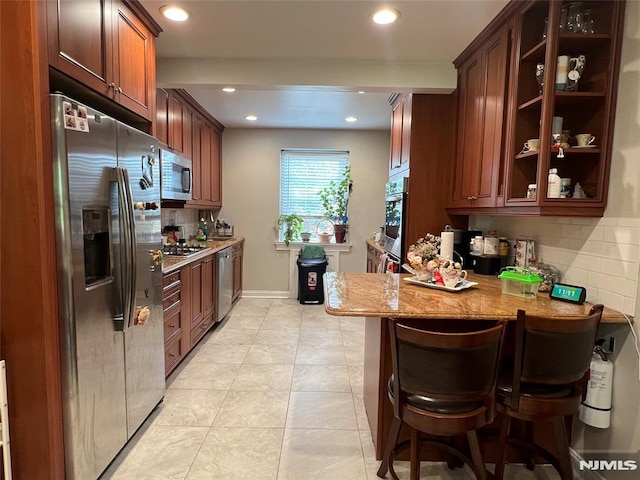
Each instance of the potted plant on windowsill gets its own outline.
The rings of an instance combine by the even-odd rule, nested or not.
[[[281,215],[278,220],[278,229],[282,231],[285,245],[289,246],[290,242],[300,239],[300,236],[302,232],[304,219],[296,213],[285,215]]]
[[[348,227],[348,206],[350,196],[353,186],[350,167],[348,164],[344,170],[342,179],[338,182],[332,180],[329,185],[320,191],[320,195],[325,212],[325,216],[333,222],[334,226],[334,234],[336,239],[336,243],[344,243],[345,239],[345,234]]]

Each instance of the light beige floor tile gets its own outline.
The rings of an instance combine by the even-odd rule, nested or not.
[[[337,317],[333,317],[326,315],[323,317],[306,317],[303,315],[302,321],[300,327],[301,332],[304,331],[318,331],[322,332],[327,331],[339,331],[341,326]]]
[[[264,320],[264,316],[252,315],[248,315],[240,313],[233,313],[226,319],[226,323],[225,327],[227,328],[256,330],[260,328]]]
[[[284,434],[283,445],[277,480],[367,480],[359,436],[357,432],[338,430],[322,430],[286,429]]]
[[[113,474],[109,476],[109,480],[183,480],[187,473],[197,453],[205,438],[209,428],[204,427],[152,426],[144,432],[144,436],[132,450],[124,461]]]
[[[188,363],[171,383],[171,388],[192,389],[207,389],[226,390],[230,388],[240,367],[240,364],[214,364]]]
[[[214,426],[235,427],[253,427],[276,428],[284,428],[289,400],[289,391],[235,391],[231,390],[228,394],[214,421]]]
[[[301,311],[305,305],[300,304],[298,300],[293,298],[280,298],[278,299],[272,299],[271,306],[276,309],[281,308],[295,308]]]
[[[160,411],[154,423],[156,425],[195,426],[211,426],[219,409],[222,404],[227,393],[227,390],[198,390],[169,388],[165,394],[165,398],[161,406]]]
[[[214,427],[209,432],[185,480],[272,480],[276,479],[284,430],[272,428],[232,428]]]
[[[269,365],[243,364],[237,374],[231,386],[231,390],[235,390],[254,391],[258,390],[265,391],[281,391],[290,390],[293,374],[294,365]]]
[[[295,361],[297,346],[294,344],[286,344],[284,345],[252,345],[249,350],[245,358],[243,363],[248,364],[270,364],[293,365]]]
[[[285,313],[281,314],[273,313],[275,314],[269,313],[265,316],[261,328],[278,330],[283,329],[299,329],[301,322],[301,316],[299,312],[297,313]]]
[[[344,347],[346,360],[348,365],[353,365],[364,366],[364,346],[360,347]]]
[[[348,365],[348,372],[352,393],[362,395],[363,385],[363,366],[359,365]]]
[[[206,343],[197,351],[189,361],[189,363],[215,363],[219,364],[234,363],[242,363],[244,360],[248,351],[251,346],[250,344],[241,345],[237,344],[230,345],[213,343]]]
[[[299,365],[295,365],[292,387],[292,391],[315,391],[350,392],[351,388],[348,371],[346,366],[338,365]]]
[[[299,334],[299,329],[289,329],[285,330],[271,329],[265,329],[263,326],[257,333],[253,344],[276,345],[288,344],[297,345]]]
[[[303,306],[295,301],[294,303],[280,304],[275,303],[270,307],[268,311],[267,316],[301,316],[303,310]]]
[[[291,392],[286,425],[287,429],[294,428],[307,429],[311,428],[349,430],[357,430],[358,426],[356,418],[352,394],[339,392]]]
[[[298,346],[296,358],[296,364],[319,365],[346,365],[346,360],[344,347],[340,345],[336,346],[308,345],[302,344]]]
[[[300,345],[311,345],[315,346],[330,345],[342,345],[342,334],[340,330],[326,330],[322,331],[316,330],[302,330],[301,328],[298,343]]]
[[[364,348],[364,331],[350,330],[342,331],[343,345],[346,347],[355,347]]]
[[[256,336],[257,330],[253,330],[230,328],[223,327],[220,331],[215,332],[207,342],[208,343],[231,345],[237,345],[252,344]]]
[[[325,305],[305,305],[302,311],[302,315],[303,319],[322,319],[331,318],[338,319],[339,317],[334,316],[330,315],[326,312]]]
[[[338,317],[342,331],[364,331],[364,327],[365,319],[364,317]]]
[[[370,427],[362,395],[361,393],[359,394],[354,393],[353,398],[356,415],[357,422],[359,430],[364,431],[370,431]]]

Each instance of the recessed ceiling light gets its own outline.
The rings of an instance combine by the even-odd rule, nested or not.
[[[165,5],[160,8],[161,13],[167,18],[174,21],[181,22],[186,21],[190,16],[189,12],[184,9],[180,7],[175,6]]]
[[[222,90],[227,93],[232,93],[236,91],[237,90],[233,87],[224,87]]]
[[[360,94],[364,94],[365,92],[363,91],[359,91],[356,93]]]
[[[259,118],[255,115],[251,114],[247,115],[244,118],[249,121],[255,121]]]
[[[353,116],[349,116],[345,118],[345,121],[350,122],[355,122],[359,119],[358,118]]]
[[[372,19],[375,23],[383,25],[389,24],[395,22],[400,15],[400,13],[398,10],[390,8],[383,8],[376,11],[372,14]]]

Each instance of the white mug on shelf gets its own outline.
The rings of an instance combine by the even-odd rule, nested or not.
[[[537,139],[529,139],[524,143],[523,152],[534,151],[538,151],[540,146],[540,140],[536,138]]]
[[[586,133],[582,134],[578,134],[575,136],[578,148],[579,147],[584,147],[590,145],[592,145],[595,140],[595,136],[593,136],[589,133]]]

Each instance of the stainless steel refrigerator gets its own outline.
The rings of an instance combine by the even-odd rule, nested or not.
[[[155,254],[161,247],[160,182],[157,139],[62,95],[51,95],[56,241],[58,260],[58,286],[66,476],[67,480],[90,480],[99,476],[164,396],[164,340],[161,298],[161,267]]]

